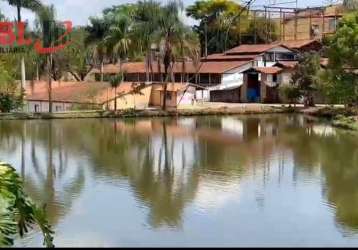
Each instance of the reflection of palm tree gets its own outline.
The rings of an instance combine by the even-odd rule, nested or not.
[[[26,126],[23,126],[23,131],[21,135],[21,176],[24,180],[25,176],[25,140]]]
[[[66,168],[68,161],[68,154],[63,152],[64,148],[62,143],[63,138],[55,133],[54,123],[50,121],[43,122],[35,121],[25,121],[27,122],[18,121],[10,123],[5,121],[0,123],[0,145],[3,146],[5,133],[7,133],[7,138],[13,141],[21,141],[21,144],[15,144],[14,152],[21,150],[21,158],[22,170],[26,159],[26,140],[29,139],[31,141],[30,146],[31,147],[29,152],[31,161],[26,164],[28,169],[25,182],[24,181],[25,188],[32,198],[39,204],[47,204],[47,209],[50,221],[55,224],[58,220],[66,211],[70,210],[73,199],[76,195],[82,191],[85,183],[85,177],[84,168],[78,168],[73,180],[68,183],[67,179],[63,179],[66,173]],[[47,157],[47,163],[42,160],[37,151],[41,144],[44,146]],[[62,180],[66,181],[60,190],[55,190],[55,182]],[[55,155],[58,155],[58,161],[57,163]],[[60,126],[62,132],[64,128]],[[31,166],[33,171],[29,171]],[[23,133],[26,129],[27,133]],[[42,166],[46,166],[45,170]],[[58,149],[58,154],[55,153]],[[7,124],[10,126],[3,126]],[[56,170],[58,166],[58,171]]]

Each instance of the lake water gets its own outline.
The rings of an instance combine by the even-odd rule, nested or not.
[[[48,216],[56,232],[55,246],[295,246],[358,246],[358,136],[353,133],[336,129],[303,116],[293,115],[249,115],[245,116],[167,118],[143,119],[99,119],[35,121],[0,121],[0,159],[12,164],[24,178],[27,193],[39,204],[47,204]],[[42,237],[36,229],[25,238],[16,240],[16,246],[42,246]]]

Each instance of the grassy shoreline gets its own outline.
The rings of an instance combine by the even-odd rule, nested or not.
[[[265,114],[288,113],[297,113],[326,119],[330,121],[333,126],[351,130],[358,130],[358,109],[348,109],[340,107],[314,107],[310,108],[281,106],[265,105],[241,105],[243,106],[229,107],[199,108],[193,109],[191,108],[165,111],[159,110],[133,110],[111,111],[98,110],[88,111],[74,111],[58,113],[22,113],[18,112],[10,113],[0,113],[0,120],[24,120],[47,119],[71,119],[94,118],[124,118],[147,117],[193,116],[216,115],[228,115],[251,114]]]
[[[23,120],[46,119],[70,119],[93,118],[115,118],[138,117],[143,117],[188,116],[213,115],[224,115],[247,114],[263,114],[284,113],[288,112],[287,108],[279,107],[264,106],[259,108],[218,108],[196,109],[183,109],[163,111],[161,110],[137,110],[109,111],[100,110],[88,111],[76,111],[52,113],[26,113],[22,112],[6,113],[0,113],[0,120]]]
[[[358,131],[358,109],[356,108],[345,108],[341,107],[341,108],[324,107],[322,108],[314,108],[302,109],[300,112],[304,114],[320,118],[324,118],[330,121],[333,126],[349,130]]]

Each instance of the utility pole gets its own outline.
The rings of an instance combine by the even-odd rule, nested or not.
[[[203,20],[205,20],[205,53],[204,51],[205,55],[205,58],[207,58],[208,54],[208,44],[207,29],[207,17]]]

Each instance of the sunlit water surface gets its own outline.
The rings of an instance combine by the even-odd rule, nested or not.
[[[12,164],[24,178],[27,193],[39,204],[47,204],[48,216],[55,230],[55,246],[271,246],[358,246],[358,136],[297,115],[205,117],[192,117],[169,119],[129,119],[125,120],[101,119],[36,121],[0,121],[0,159]],[[16,246],[42,246],[42,237],[38,230],[34,230],[25,238],[16,240]]]

